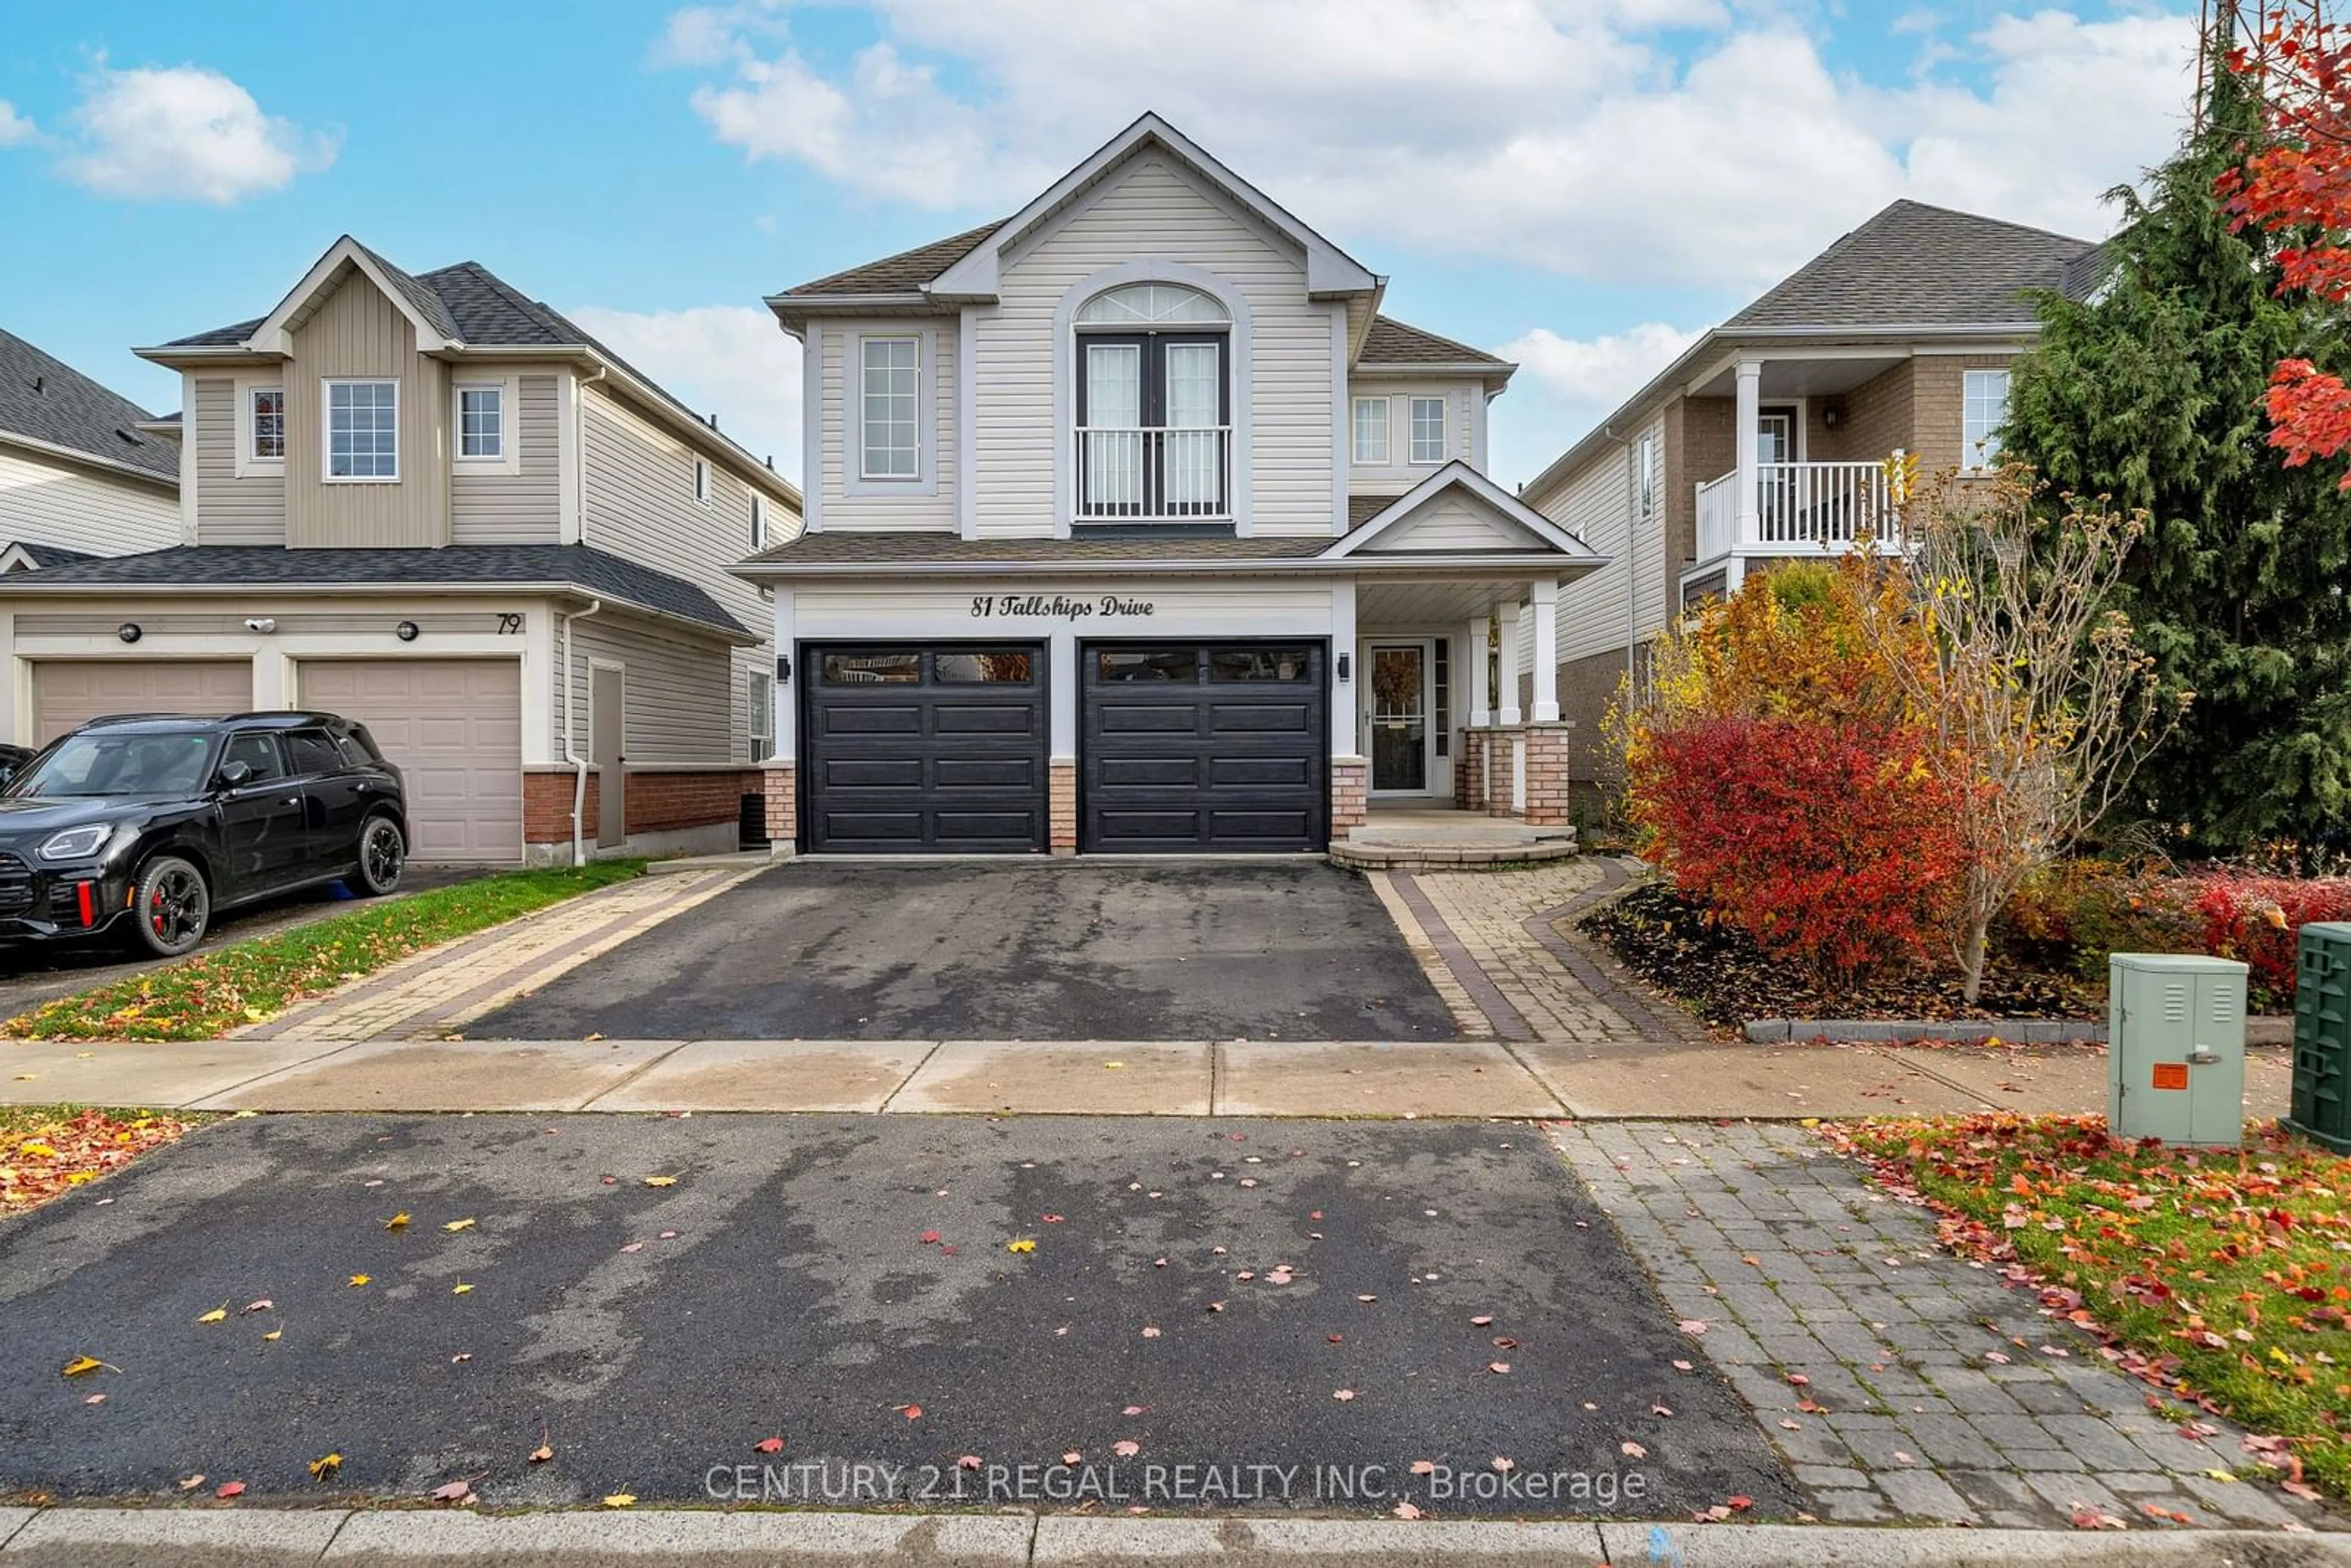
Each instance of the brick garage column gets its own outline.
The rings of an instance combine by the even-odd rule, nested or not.
[[[1367,818],[1368,762],[1362,757],[1339,757],[1332,760],[1331,834],[1334,839],[1364,823]]]
[[[1489,731],[1472,727],[1461,731],[1454,783],[1454,804],[1460,810],[1480,811],[1485,809],[1485,761]]]
[[[788,855],[796,852],[798,826],[797,814],[796,768],[791,762],[769,762],[763,769],[766,829],[774,854]]]
[[[1049,765],[1049,846],[1054,856],[1074,856],[1078,845],[1077,768],[1074,759],[1056,758]]]
[[[1576,726],[1567,721],[1527,726],[1521,736],[1526,750],[1524,821],[1534,826],[1565,825],[1571,819],[1573,749]]]

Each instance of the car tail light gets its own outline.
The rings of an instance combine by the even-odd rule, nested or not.
[[[76,883],[79,915],[83,925],[87,929],[94,925],[94,906],[92,883],[86,880]]]

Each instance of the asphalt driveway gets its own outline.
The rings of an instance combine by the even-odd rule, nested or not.
[[[1424,1040],[1455,1038],[1456,1026],[1371,888],[1361,877],[1320,863],[881,865],[803,861],[758,876],[471,1026],[472,1038],[799,1039]]]
[[[1677,1518],[1741,1494],[1767,1519],[1804,1506],[1751,1416],[1675,1324],[1586,1192],[1530,1124],[951,1118],[315,1115],[233,1119],[0,1228],[0,1494],[172,1499],[190,1476],[243,1484],[247,1500],[423,1496],[461,1479],[492,1507],[573,1504],[623,1491],[652,1502],[986,1502],[1145,1501],[1157,1512],[1230,1508],[1385,1513],[1404,1496],[1435,1513]],[[107,1365],[68,1380],[59,1368],[84,1355]],[[340,1469],[315,1482],[307,1467],[332,1452]]]

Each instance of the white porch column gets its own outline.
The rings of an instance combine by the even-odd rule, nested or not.
[[[1760,536],[1759,438],[1761,360],[1741,360],[1736,367],[1736,502],[1734,550],[1756,541]]]
[[[1359,695],[1369,674],[1363,667],[1357,632],[1357,585],[1351,580],[1332,584],[1331,615],[1332,659],[1347,658],[1351,674],[1346,681],[1334,681],[1329,712],[1331,755],[1335,759],[1359,756],[1358,716]]]
[[[1513,603],[1502,608],[1499,632],[1499,653],[1497,675],[1502,689],[1498,695],[1499,722],[1503,727],[1516,727],[1523,721],[1519,701],[1520,629],[1523,605]]]
[[[1488,656],[1491,635],[1491,617],[1479,617],[1468,622],[1465,636],[1464,667],[1467,673],[1465,726],[1482,727],[1492,724],[1492,708]]]
[[[1561,716],[1557,695],[1558,668],[1557,649],[1557,601],[1559,585],[1557,580],[1540,580],[1530,585],[1532,617],[1532,688],[1531,720],[1536,723],[1556,722]]]
[[[796,655],[794,590],[778,586],[774,591],[771,653],[779,659],[791,659],[791,681],[775,680],[771,686],[771,736],[768,760],[788,763],[795,760],[797,738],[796,683],[810,679],[810,673],[799,668]]]

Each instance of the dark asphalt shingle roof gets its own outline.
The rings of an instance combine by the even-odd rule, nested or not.
[[[2035,319],[2028,291],[2082,283],[2095,266],[2077,267],[2098,247],[2089,241],[1907,200],[1895,201],[1724,323],[1727,332],[1747,328],[1822,328],[2028,322]]]
[[[441,548],[287,549],[266,546],[193,546],[51,566],[11,583],[85,585],[96,587],[176,584],[202,587],[238,585],[274,588],[376,585],[393,586],[571,585],[589,592],[737,634],[748,631],[695,583],[588,546],[571,545],[462,545]]]
[[[919,562],[1001,562],[1012,564],[1054,561],[1191,560],[1305,559],[1319,554],[1334,542],[1329,534],[1301,537],[1161,536],[1096,536],[1064,539],[1034,538],[966,539],[956,535],[934,532],[812,532],[750,558],[745,564],[892,564]]]
[[[1463,363],[1477,362],[1502,366],[1509,362],[1496,356],[1383,315],[1374,316],[1357,362],[1364,364]]]
[[[1401,497],[1391,495],[1351,494],[1348,498],[1348,527],[1351,531],[1362,526]]]
[[[974,250],[1007,220],[996,220],[979,227],[788,288],[782,292],[790,297],[915,293]]]
[[[18,337],[0,329],[0,431],[137,468],[177,483],[180,463],[180,447],[169,438],[142,434],[134,426],[154,419],[151,413]]]

